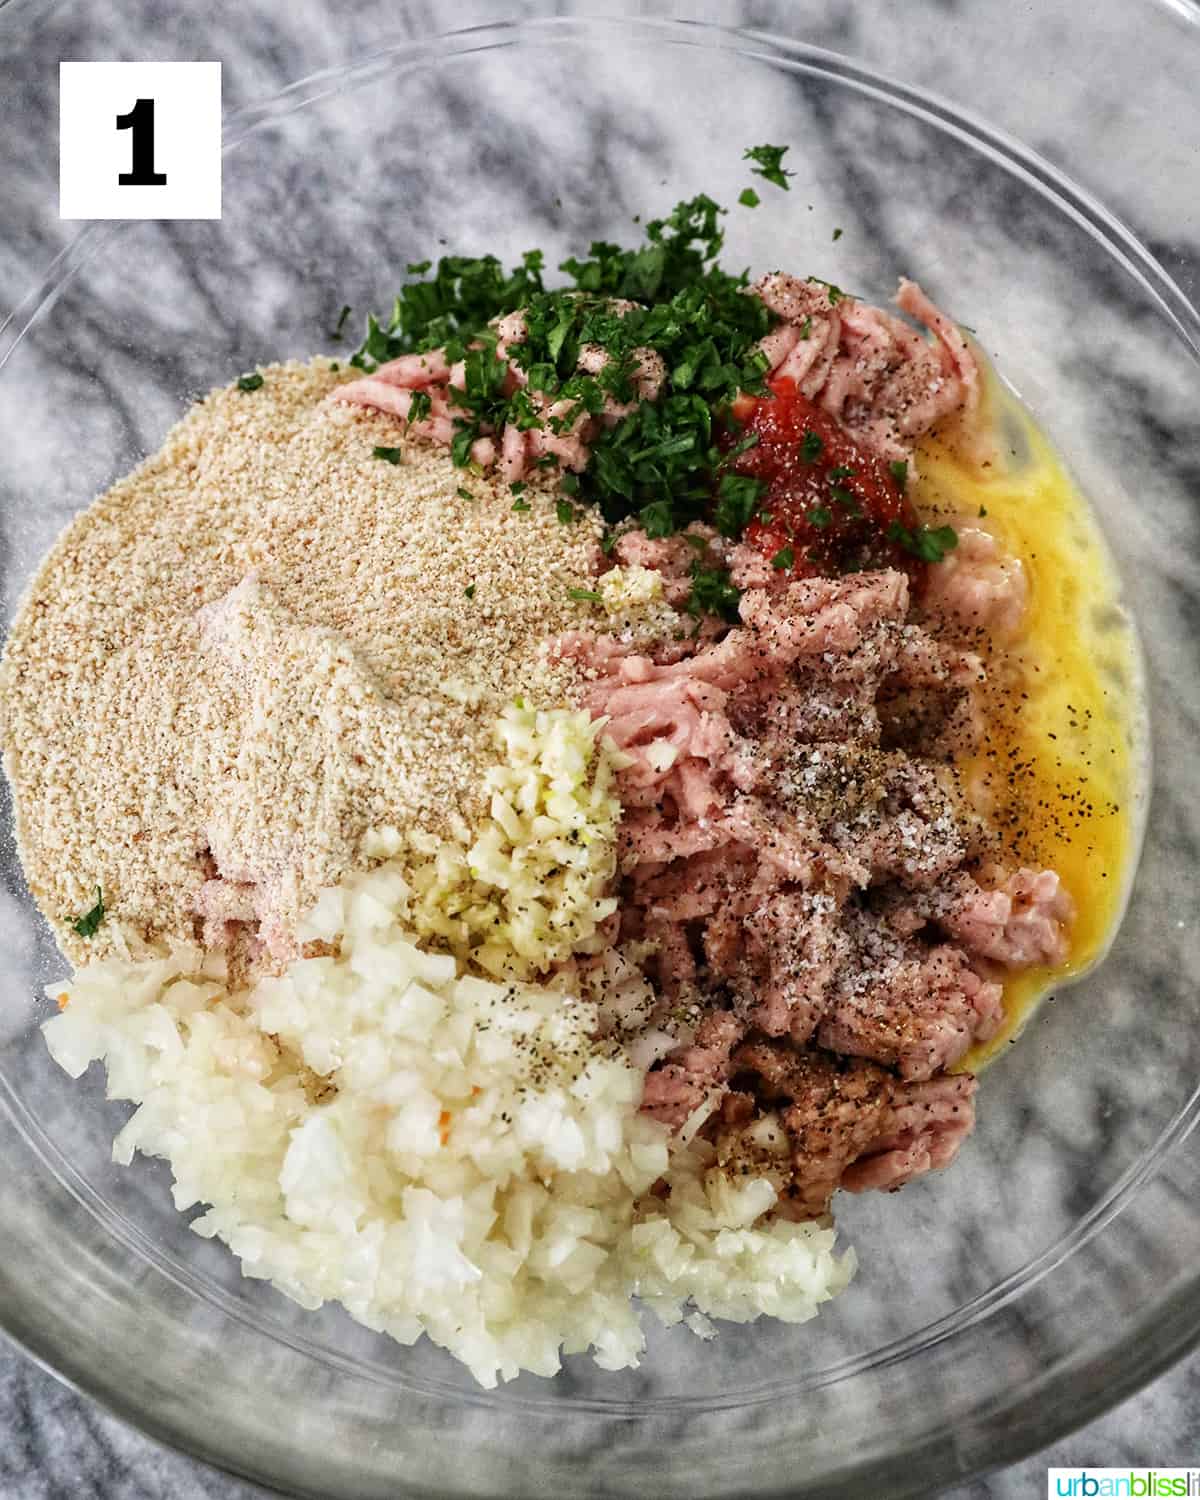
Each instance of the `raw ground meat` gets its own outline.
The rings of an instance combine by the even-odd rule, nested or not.
[[[781,321],[760,344],[774,378],[792,379],[801,393],[821,406],[867,448],[887,459],[910,460],[914,441],[947,418],[961,414],[968,419],[962,433],[976,444],[982,439],[970,420],[978,410],[981,388],[979,367],[961,328],[937,308],[916,283],[902,279],[895,300],[898,308],[935,335],[931,341],[899,317],[831,289],[827,283],[778,272],[762,277],[751,289]]]
[[[662,999],[653,1026],[680,1041],[647,1075],[643,1108],[674,1128],[701,1121],[726,1155],[777,1180],[788,1213],[822,1213],[835,1188],[895,1187],[950,1160],[973,1124],[973,1077],[948,1073],[974,1043],[993,1036],[1003,1020],[1003,975],[1031,964],[1063,961],[1071,904],[1054,871],[1003,868],[987,825],[969,801],[951,762],[975,744],[985,672],[981,657],[931,633],[935,615],[914,619],[906,576],[895,569],[794,582],[761,576],[745,553],[695,527],[744,585],[739,623],[637,655],[579,633],[560,641],[560,651],[591,669],[585,701],[631,761],[621,775],[622,941],[642,945],[644,969]],[[982,611],[1001,630],[1018,627],[1024,578],[983,543],[931,591],[945,613],[974,628]],[[682,598],[696,552],[685,536],[651,540],[634,531],[618,542],[617,561],[659,569],[668,600]]]

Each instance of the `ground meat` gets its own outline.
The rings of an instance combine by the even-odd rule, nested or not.
[[[946,1075],[913,1084],[893,1086],[890,1102],[879,1133],[860,1158],[843,1173],[840,1185],[848,1191],[859,1192],[871,1189],[895,1189],[928,1170],[938,1170],[949,1164],[974,1125],[975,1078],[971,1074]]]
[[[740,623],[718,637],[676,645],[674,660],[627,654],[577,634],[561,647],[588,671],[587,703],[631,761],[618,778],[627,813],[622,828],[622,938],[643,944],[645,973],[680,1015],[679,1044],[646,1078],[645,1109],[674,1126],[720,1094],[722,1107],[709,1124],[749,1170],[765,1171],[782,1186],[787,1213],[823,1213],[835,1187],[895,1186],[948,1161],[971,1126],[973,1081],[945,1075],[975,1043],[992,1037],[1004,1018],[999,970],[1062,960],[1071,908],[1053,871],[997,870],[984,880],[990,835],[959,784],[948,739],[974,731],[984,671],[981,658],[912,617],[907,576],[891,569],[749,587],[740,602]],[[634,533],[622,539],[622,561],[657,567],[681,589],[691,549],[677,537],[652,542]]]
[[[990,1039],[1002,1021],[1002,986],[985,981],[973,971],[963,951],[946,943],[931,948],[911,939],[904,941],[888,935],[883,944],[857,948],[856,958],[842,968],[837,993],[820,1026],[818,1038],[822,1046],[836,1052],[866,1057],[896,1069],[903,1079],[924,1080],[959,1061],[973,1042]]]
[[[981,390],[978,363],[960,328],[934,305],[917,284],[902,279],[896,298],[897,307],[935,334],[931,342],[897,316],[844,295],[834,295],[826,283],[778,272],[762,277],[751,289],[782,322],[760,343],[772,378],[792,379],[801,393],[839,421],[861,444],[889,460],[909,460],[914,441],[946,418],[964,416],[963,435],[975,446],[982,441],[975,422]]]
[[[783,1175],[781,1199],[789,1216],[807,1218],[825,1213],[846,1169],[861,1158],[881,1135],[890,1115],[893,1081],[883,1069],[861,1061],[835,1058],[824,1053],[791,1049],[772,1042],[756,1041],[739,1048],[731,1062],[741,1086],[738,1092],[777,1107],[789,1147],[788,1168]],[[737,1158],[740,1139],[736,1131],[720,1142],[719,1151],[727,1162]]]
[[[647,1075],[642,1107],[646,1113],[673,1127],[683,1124],[715,1089],[722,1091],[732,1069],[731,1054],[744,1033],[744,1027],[729,1012],[715,1011],[705,1018],[697,1032],[695,1041],[662,1066]]]
[[[798,1050],[782,1042],[755,1039],[737,1048],[730,1061],[732,1083],[715,1130],[719,1157],[728,1169],[767,1171],[780,1191],[780,1211],[792,1218],[807,1218],[827,1213],[833,1193],[840,1187],[856,1192],[871,1188],[896,1189],[923,1172],[947,1166],[974,1125],[975,1078],[967,1073],[914,1083],[901,1081],[875,1064],[810,1049]],[[758,1124],[769,1109],[769,1120],[777,1119],[783,1140],[773,1146]]]
[[[930,569],[924,605],[928,618],[971,639],[984,630],[994,638],[1011,638],[1020,631],[1029,589],[1021,559],[1004,555],[996,539],[977,525],[958,525],[956,548],[942,561]]]

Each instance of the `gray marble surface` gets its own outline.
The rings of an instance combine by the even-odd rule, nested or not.
[[[1002,5],[998,0],[932,0],[926,5],[875,11],[868,24],[866,6],[828,6],[785,0],[651,6],[668,13],[799,33],[833,48],[856,51],[914,83],[937,89],[1021,135],[1028,115],[1049,120],[1030,142],[1098,192],[1141,233],[1187,292],[1200,291],[1200,126],[1192,91],[1200,66],[1200,12],[1186,0],[1132,6],[1127,0],[1099,0],[1089,8],[1084,46],[1065,4]],[[522,14],[519,0],[460,0],[450,21],[434,0],[387,6],[356,0],[247,0],[235,7],[191,7],[168,0],[0,1],[0,318],[75,230],[56,219],[56,68],[60,58],[222,58],[227,108],[271,95],[288,81],[368,51],[385,40]],[[0,1497],[29,1500],[69,1497],[241,1500],[263,1492],[154,1445],[13,1353],[0,1352]],[[1046,1465],[1168,1465],[1200,1462],[1200,1358],[1195,1356],[1087,1428],[1022,1463],[952,1492],[959,1497],[1043,1494]],[[1137,13],[1144,9],[1172,42],[1153,59],[1153,88],[1142,58],[1134,68],[1139,83],[1119,112],[1098,106],[1093,82],[1106,70],[1127,66],[1141,41]],[[932,59],[921,26],[970,27],[977,51]],[[1013,46],[1014,28],[1030,64],[1027,87],[1014,98],[1011,69],[979,66],[980,54]],[[1163,112],[1176,111],[1181,127],[1164,153],[1158,123]],[[575,11],[609,13],[621,7],[599,3]],[[1194,558],[1184,558],[1183,575],[1195,574]]]

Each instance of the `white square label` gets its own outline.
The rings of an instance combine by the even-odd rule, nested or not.
[[[61,62],[60,67],[60,217],[67,219],[219,219],[221,215],[221,64],[217,62]]]

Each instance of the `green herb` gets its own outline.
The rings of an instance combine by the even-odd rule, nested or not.
[[[723,535],[735,538],[739,536],[751,520],[766,489],[765,483],[753,477],[727,473],[722,476],[718,487],[717,502],[713,515],[713,523]]]
[[[784,190],[789,190],[788,178],[794,175],[781,167],[782,159],[790,148],[786,146],[761,145],[749,148],[744,152],[743,160],[749,160],[758,164],[751,169],[754,174],[762,177],[767,181]]]
[[[602,603],[602,596],[599,592],[578,588],[570,588],[567,592],[570,599],[576,602]]]
[[[529,512],[531,509],[530,503],[522,498],[517,498],[510,509],[517,512]]]
[[[352,309],[350,305],[343,305],[340,312],[336,325],[334,329],[329,336],[333,341],[341,341],[343,336],[343,329],[347,319],[351,316]]]
[[[841,238],[843,233],[843,228],[837,227],[833,229],[832,240],[835,242]]]
[[[381,460],[393,465],[400,465],[403,460],[403,450],[398,447],[375,446],[372,451],[372,458]]]
[[[471,447],[479,435],[476,425],[460,423],[452,438],[451,445],[451,454],[452,462],[458,467],[467,467],[471,461]]]
[[[467,501],[474,501],[475,497],[473,493],[463,487],[458,487],[456,493],[458,497]]]
[[[477,257],[449,256],[440,259],[431,279],[408,282],[396,297],[390,317],[382,321],[373,315],[368,316],[367,337],[350,362],[367,370],[404,352],[422,352],[445,345],[454,358],[464,358],[467,344],[495,317],[525,305],[534,294],[542,290],[543,257],[540,251],[529,251],[518,268],[506,273],[496,256]],[[425,276],[433,264],[427,260],[408,266],[409,276]]]
[[[432,407],[432,400],[430,394],[426,391],[418,390],[411,393],[408,415],[408,422],[415,423],[426,419],[431,415]]]
[[[761,200],[756,191],[752,188],[748,187],[741,192],[738,200],[741,205],[749,208],[753,208],[759,206]]]
[[[242,392],[252,392],[260,388],[264,383],[264,378],[261,373],[255,372],[254,373],[241,375],[236,382],[238,390]]]
[[[332,372],[336,372],[340,370],[341,367],[339,363],[335,361],[332,361],[329,368]]]
[[[746,296],[747,274],[729,275],[715,263],[723,242],[720,205],[700,194],[644,225],[642,245],[627,249],[600,241],[560,266],[574,286],[548,292],[542,284],[542,257],[533,251],[511,272],[495,258],[443,257],[431,278],[404,286],[388,318],[368,317],[366,338],[351,363],[368,370],[397,354],[445,345],[448,360],[464,360],[464,388],[452,398],[461,410],[450,452],[460,468],[468,463],[471,445],[484,431],[543,426],[560,435],[585,415],[598,416],[610,396],[621,403],[636,402],[636,349],[652,348],[670,373],[657,403],[637,402],[630,414],[598,435],[583,475],[562,476],[561,491],[597,506],[609,524],[644,515],[652,531],[660,536],[706,515],[726,458],[716,441],[714,411],[724,411],[739,391],[761,395],[768,364],[756,345],[776,320],[760,301]],[[496,334],[489,320],[520,308],[527,338],[509,350],[509,360],[524,373],[523,388],[506,397],[507,364],[495,355]],[[579,351],[587,343],[603,348],[608,360],[595,376],[578,370]],[[642,304],[621,317],[612,310],[610,298],[626,298]],[[544,413],[553,403],[563,403],[553,418]]]
[[[686,606],[688,613],[697,618],[704,614],[713,614],[729,620],[736,620],[741,593],[731,582],[727,570],[719,567],[706,568],[700,560],[696,560],[691,567],[692,585]]]
[[[800,334],[801,338],[806,340],[810,337],[812,329],[812,319],[811,315],[806,315],[802,324]]]
[[[828,478],[833,481],[840,480],[844,478],[852,478],[855,471],[850,466],[842,465],[838,465],[828,471]]]
[[[476,585],[473,583],[464,588],[464,595],[469,599],[473,599],[476,591]]]
[[[609,531],[601,539],[600,546],[603,554],[607,556],[611,554],[618,539],[617,532]]]
[[[985,507],[981,504],[978,511],[978,516],[981,518],[986,517],[988,513]]]
[[[832,519],[832,512],[825,506],[814,506],[806,514],[806,518],[811,525],[819,530],[825,529],[830,523]]]
[[[72,927],[76,934],[82,938],[89,939],[94,935],[104,920],[106,915],[101,888],[97,885],[96,892],[96,903],[89,911],[72,923]]]
[[[674,512],[670,502],[666,500],[659,500],[646,505],[638,514],[639,522],[649,538],[658,539],[671,534],[675,529],[676,525]]]
[[[558,522],[563,525],[571,524],[578,518],[574,507],[569,501],[559,500],[556,504],[556,514]]]
[[[510,492],[515,496],[523,494],[527,487],[526,482],[518,480],[510,484]]]
[[[683,539],[685,543],[698,552],[702,554],[706,553],[708,549],[708,538],[689,532],[684,534]]]
[[[848,295],[837,285],[818,277],[810,276],[806,279],[826,287],[829,306],[835,306]]]
[[[772,567],[779,570],[788,570],[794,565],[794,549],[790,545],[782,548],[772,557],[771,562]]]
[[[913,529],[907,528],[897,521],[893,521],[887,530],[889,539],[897,542],[908,552],[922,561],[929,563],[939,563],[948,552],[954,549],[958,543],[957,534],[951,526],[932,528],[921,525]]]
[[[814,430],[805,430],[801,446],[801,456],[804,462],[811,465],[819,459],[824,449],[824,441]]]
[[[908,474],[908,466],[907,461],[899,460],[889,461],[889,471],[901,490],[906,489]]]
[[[760,441],[760,435],[754,431],[743,435],[738,441],[725,455],[724,465],[728,466],[740,455],[758,445]]]

